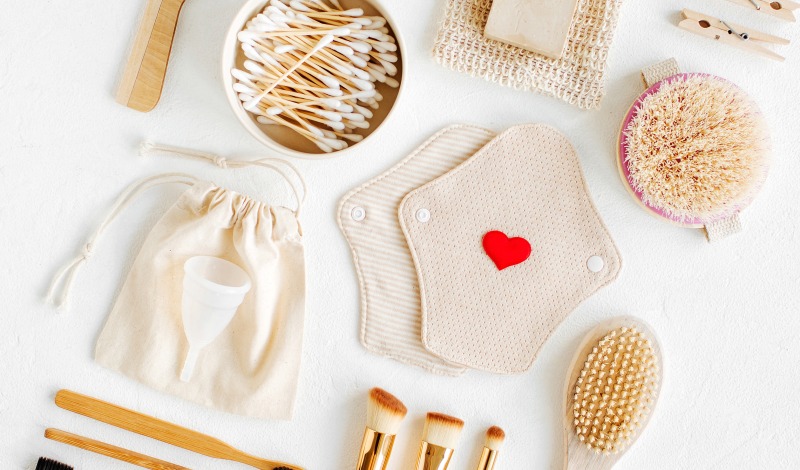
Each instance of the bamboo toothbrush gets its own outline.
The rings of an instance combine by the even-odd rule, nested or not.
[[[600,324],[585,337],[574,358],[566,383],[564,417],[565,470],[607,470],[612,468],[636,439],[649,420],[660,391],[662,357],[655,335],[646,323],[631,317],[617,317]]]
[[[465,423],[458,418],[438,413],[428,413],[427,415],[415,470],[446,470],[450,463]]]
[[[492,426],[486,431],[486,440],[482,454],[478,465],[477,470],[493,470],[496,464],[499,451],[502,446],[505,439],[505,433],[500,427]]]
[[[279,462],[271,461],[247,454],[217,439],[183,427],[93,398],[66,390],[62,390],[57,393],[55,400],[56,404],[63,409],[95,419],[99,421],[197,453],[215,458],[239,462],[252,467],[264,470],[305,470],[301,467]]]
[[[402,402],[392,395],[379,388],[374,388],[370,391],[368,408],[367,425],[362,442],[357,470],[386,470],[397,432],[407,413],[407,409]]]
[[[190,469],[129,450],[118,447],[106,443],[52,428],[45,431],[46,438],[119,460],[124,461],[137,466],[153,470],[190,470]]]

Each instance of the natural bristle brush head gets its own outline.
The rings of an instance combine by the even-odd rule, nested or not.
[[[651,342],[635,327],[620,327],[610,332],[601,339],[588,355],[575,385],[573,400],[573,424],[578,437],[588,448],[597,452],[616,453],[624,448],[649,412],[653,402],[653,393],[658,384],[658,365]]]
[[[380,388],[373,388],[370,392],[369,397],[367,425],[370,429],[380,433],[393,435],[397,433],[403,420],[407,413],[407,409],[401,401],[391,394]]]
[[[655,84],[636,101],[623,122],[619,145],[619,163],[623,178],[638,200],[654,213],[682,225],[699,226],[728,217],[741,210],[752,201],[766,177],[769,165],[769,138],[767,125],[757,106],[742,89],[722,78],[704,74],[679,74]]]
[[[34,470],[73,470],[73,467],[45,457],[40,457]]]
[[[496,426],[492,426],[487,430],[486,435],[485,447],[490,450],[499,451],[502,446],[505,439],[505,432],[501,428]]]
[[[660,391],[662,359],[657,340],[651,329],[643,321],[629,317],[621,317],[604,322],[587,335],[577,353],[567,380],[565,403],[565,436],[567,451],[566,468],[610,468],[638,436],[649,420]],[[596,466],[586,467],[591,462]]]
[[[423,441],[436,446],[452,449],[457,446],[464,424],[463,420],[447,415],[433,412],[427,414],[423,432]]]

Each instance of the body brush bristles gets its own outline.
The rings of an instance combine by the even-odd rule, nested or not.
[[[382,470],[386,469],[392,450],[395,437],[403,420],[407,413],[407,409],[401,401],[389,393],[379,388],[373,388],[370,392],[368,405],[367,424],[362,443],[357,470]]]
[[[505,434],[503,430],[497,426],[493,426],[486,431],[486,439],[483,451],[478,465],[477,470],[493,470],[495,467],[499,450],[502,446],[505,439]]]
[[[419,452],[416,470],[444,470],[448,467],[454,451],[458,443],[464,424],[462,420],[451,416],[439,413],[428,413],[423,432],[423,436]]]
[[[635,327],[620,327],[608,333],[594,346],[585,361],[574,387],[572,416],[574,429],[579,439],[588,449],[597,453],[616,454],[626,447],[649,415],[658,390],[659,380],[659,368],[658,359],[651,340]]]
[[[753,101],[740,88],[720,78],[699,73],[674,77],[663,82],[658,89],[643,97],[622,130],[625,146],[622,164],[626,166],[628,183],[644,204],[681,223],[695,223],[723,218],[739,211],[752,200],[765,179],[769,163],[769,140],[767,128],[762,115]]]

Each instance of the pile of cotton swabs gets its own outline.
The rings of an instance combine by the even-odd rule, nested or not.
[[[364,16],[363,10],[358,8],[345,10],[334,0],[329,4],[322,0],[271,0],[263,12],[250,20],[238,36],[245,57],[244,70],[235,69],[231,72],[236,81],[234,88],[247,111],[256,115],[259,123],[282,125],[292,129],[315,144],[325,152],[337,151],[363,139],[356,130],[369,128],[369,121],[383,97],[376,89],[377,82],[396,88],[400,83],[393,77],[398,73],[396,40],[390,35],[384,18]]]

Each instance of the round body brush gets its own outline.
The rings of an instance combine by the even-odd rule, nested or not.
[[[629,317],[618,317],[601,323],[586,336],[579,347],[567,376],[564,415],[565,469],[604,470],[612,468],[638,436],[649,420],[660,391],[662,358],[659,346],[652,330],[640,320]]]
[[[621,175],[633,195],[649,212],[682,226],[698,228],[733,217],[752,201],[766,177],[769,164],[769,139],[766,125],[758,108],[745,92],[727,80],[712,75],[692,73],[675,75],[655,83],[636,100],[624,119],[619,137],[618,162]]]

